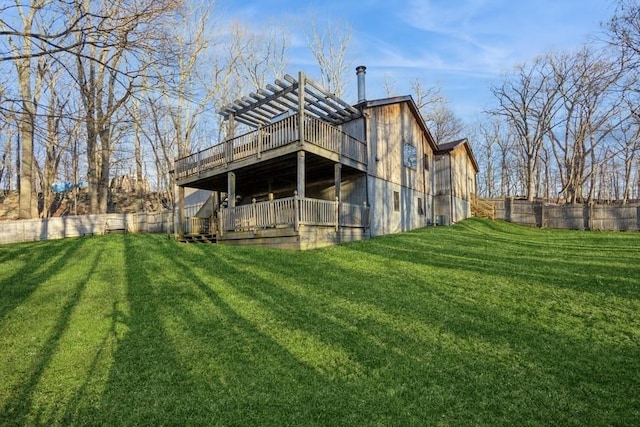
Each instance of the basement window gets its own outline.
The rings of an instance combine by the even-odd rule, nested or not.
[[[393,193],[393,201],[394,211],[399,212],[400,208],[400,201],[399,192],[395,191]]]

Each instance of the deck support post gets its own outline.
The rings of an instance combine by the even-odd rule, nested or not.
[[[306,78],[303,72],[299,72],[298,85],[298,123],[299,141],[299,145],[302,146],[304,142],[305,138],[305,131],[304,127],[305,121],[305,84],[306,84],[305,80]]]
[[[228,208],[234,208],[236,205],[236,177],[234,172],[228,172],[227,176],[228,178],[228,187],[227,191],[228,203]]]
[[[185,190],[183,186],[178,186],[178,213],[177,230],[180,237],[184,236],[185,214]]]
[[[260,125],[257,130],[257,159],[261,159],[262,152],[263,148],[263,134],[262,125]]]
[[[341,200],[341,172],[342,166],[339,162],[334,165],[334,178],[335,192],[334,197],[335,195],[336,199]]]
[[[214,212],[218,210],[220,206],[221,201],[220,198],[220,192],[218,191],[213,191],[211,195],[212,201],[212,212]]]
[[[235,136],[235,118],[233,114],[228,117],[228,131],[225,143],[224,155],[224,159],[225,167],[233,161],[233,139]]]
[[[297,157],[297,188],[296,186],[298,196],[304,198],[305,196],[305,153],[303,150],[299,150]]]
[[[300,206],[299,199],[297,191],[295,191],[294,194],[294,229],[297,233],[299,231],[300,215]]]

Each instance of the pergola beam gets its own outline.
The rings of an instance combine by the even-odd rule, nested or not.
[[[324,89],[301,72],[298,80],[287,74],[281,79],[276,79],[274,83],[236,100],[222,108],[219,113],[226,118],[234,116],[236,121],[252,127],[257,127],[270,124],[274,118],[290,110],[305,113],[312,117],[334,124],[340,124],[360,116],[360,111]]]

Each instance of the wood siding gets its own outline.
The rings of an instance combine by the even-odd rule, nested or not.
[[[476,177],[474,165],[466,150],[465,146],[462,144],[447,153],[436,155],[435,164],[435,215],[437,223],[447,224],[465,219],[471,216],[471,196],[476,192]]]
[[[408,101],[374,107],[367,110],[367,135],[369,151],[368,164],[368,190],[371,209],[371,235],[380,235],[401,232],[428,225],[432,220],[432,192],[430,174],[432,167],[433,152],[420,125],[411,110]],[[409,144],[415,147],[415,167],[406,166],[403,156],[403,144]],[[394,210],[393,192],[399,193],[399,210]],[[429,162],[428,170],[425,166],[425,159]]]

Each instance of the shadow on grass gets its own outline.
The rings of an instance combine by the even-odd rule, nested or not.
[[[76,238],[72,239],[46,242],[18,244],[5,246],[0,246],[0,253],[4,253],[3,258],[18,260],[22,261],[22,266],[0,280],[0,322],[14,309],[29,297],[34,291],[51,277],[55,276],[67,265],[74,262],[87,242],[86,238]],[[45,250],[39,250],[40,246]]]
[[[521,285],[544,285],[601,295],[614,295],[626,298],[640,299],[640,235],[627,235],[630,245],[611,244],[607,249],[606,242],[620,242],[615,238],[609,240],[607,234],[541,230],[518,227],[516,235],[513,225],[488,221],[470,220],[457,225],[443,233],[432,234],[429,229],[343,246],[347,251],[378,256],[421,265],[449,270],[455,272],[465,271],[472,274],[484,274],[505,279]],[[443,238],[447,240],[446,244],[441,243]]]
[[[168,420],[189,419],[190,410],[203,404],[188,392],[195,385],[190,381],[186,371],[187,367],[182,365],[174,343],[167,334],[161,310],[164,304],[172,303],[164,293],[154,285],[155,278],[154,271],[148,268],[149,258],[156,250],[151,247],[145,247],[146,237],[124,235],[123,243],[126,283],[126,301],[122,303],[128,307],[128,313],[117,316],[127,329],[124,335],[119,338],[104,390],[97,405],[79,411],[78,419],[82,423],[108,425],[162,425]]]
[[[603,423],[634,419],[634,408],[639,402],[640,389],[635,371],[640,354],[639,332],[628,325],[625,331],[616,331],[608,340],[608,328],[617,328],[615,319],[606,319],[611,315],[625,315],[623,311],[598,313],[595,300],[578,303],[577,307],[545,307],[550,313],[542,313],[535,304],[547,304],[543,297],[527,290],[527,286],[544,284],[541,275],[526,272],[531,266],[522,266],[525,275],[505,275],[514,285],[501,285],[513,301],[494,306],[484,300],[482,284],[433,283],[429,273],[442,276],[458,264],[442,260],[442,249],[406,251],[406,247],[420,242],[405,238],[383,239],[303,254],[280,256],[274,252],[246,250],[229,251],[221,261],[237,280],[233,287],[248,299],[269,308],[272,315],[290,328],[298,328],[344,350],[369,375],[377,372],[390,390],[396,388],[400,379],[420,390],[439,390],[439,399],[452,407],[464,408],[486,422],[494,422],[502,417],[510,422],[567,422],[599,420]],[[561,285],[577,292],[603,292],[618,298],[636,299],[637,288],[632,284],[609,292],[580,282],[586,277],[562,262],[542,261],[550,271],[569,271],[570,281]],[[478,273],[480,265],[487,276],[496,272],[498,262],[509,265],[517,260],[507,251],[494,260],[473,259],[456,270]],[[402,263],[419,265],[425,274],[402,272]],[[402,403],[427,402],[425,396],[417,394],[407,398]],[[447,413],[446,406],[431,402],[429,411]],[[417,380],[406,372],[425,375],[432,380]],[[354,376],[351,383],[372,386]],[[556,313],[558,322],[570,322],[558,325],[553,324]],[[456,388],[447,390],[447,384],[457,384]],[[493,283],[484,283],[490,293]],[[369,265],[368,273],[358,264]],[[317,271],[312,267],[314,263],[322,266]],[[391,272],[390,265],[400,269]],[[384,378],[387,371],[395,374]]]
[[[113,306],[109,334],[114,334],[115,325],[126,325],[121,332],[99,393],[81,399],[85,386],[81,384],[66,410],[63,424],[126,425],[361,425],[562,424],[631,424],[638,419],[640,357],[636,314],[629,313],[629,335],[624,342],[624,331],[612,330],[609,342],[597,322],[616,328],[616,320],[579,318],[575,324],[554,325],[552,307],[537,308],[548,301],[527,289],[540,283],[540,276],[529,272],[513,278],[524,286],[512,286],[505,271],[496,276],[501,284],[485,283],[493,268],[528,254],[515,244],[487,261],[481,257],[484,238],[489,249],[508,237],[508,230],[496,235],[481,224],[471,225],[478,230],[457,229],[420,232],[315,251],[299,252],[221,246],[181,245],[160,236],[132,235],[122,236],[127,300]],[[524,233],[529,250],[539,251],[537,236]],[[459,256],[470,260],[454,278]],[[30,379],[26,379],[22,396],[28,400]],[[563,315],[573,307],[557,307]],[[442,242],[446,238],[456,241],[451,246]],[[629,308],[628,298],[616,295]],[[457,282],[463,276],[473,283]]]
[[[406,388],[414,377],[423,371],[413,354],[405,354],[400,341],[389,347],[383,336],[396,336],[393,331],[380,324],[371,329],[355,313],[341,312],[334,316],[328,306],[333,302],[313,297],[314,290],[302,282],[300,287],[278,283],[278,268],[288,267],[279,260],[258,258],[266,252],[253,253],[259,257],[253,260],[235,256],[235,251],[224,249],[220,252],[200,247],[188,250],[193,254],[191,258],[178,261],[176,257],[171,258],[182,271],[191,271],[196,285],[216,306],[223,307],[224,319],[221,324],[230,331],[212,325],[212,333],[225,335],[232,331],[243,335],[238,337],[240,349],[246,348],[246,335],[251,338],[254,356],[246,363],[243,352],[236,348],[224,347],[229,371],[233,373],[244,371],[249,375],[245,378],[233,375],[237,382],[229,391],[247,410],[232,409],[228,414],[240,424],[257,422],[270,425],[281,423],[328,425],[369,422],[417,422],[426,415],[419,407],[419,399],[414,402],[406,396],[394,395],[396,391]],[[389,368],[396,371],[397,376],[392,383],[386,383]],[[197,322],[187,313],[182,313],[186,323],[192,325]],[[419,392],[406,390],[408,394]],[[305,276],[295,279],[304,281]]]
[[[3,425],[49,424],[48,413],[52,408],[32,408],[33,395],[45,371],[49,366],[59,349],[59,344],[70,325],[72,315],[101,259],[102,253],[98,253],[94,257],[84,279],[71,288],[71,292],[68,297],[51,329],[51,334],[38,351],[30,370],[24,382],[15,388],[16,391],[3,407],[0,416]],[[24,268],[13,277],[18,276],[25,280],[20,287],[25,289],[20,293],[21,299],[12,305],[16,306],[51,275],[55,275],[66,263],[73,262],[71,255],[75,254],[84,243],[84,239],[77,239],[62,246],[69,249],[62,251],[57,250],[61,245],[54,245],[50,251],[56,254],[52,264],[45,263],[39,268],[27,262]]]
[[[114,425],[154,425],[173,424],[196,425],[225,424],[239,425],[241,419],[255,425],[268,419],[278,405],[285,405],[285,400],[275,398],[274,385],[287,389],[287,399],[296,398],[291,389],[301,389],[298,383],[311,376],[313,372],[300,372],[301,366],[275,342],[242,316],[209,284],[205,283],[197,272],[199,260],[173,242],[147,236],[125,236],[125,247],[128,315],[124,321],[128,330],[118,343],[106,387],[98,405],[82,411],[77,419],[83,422]]]

